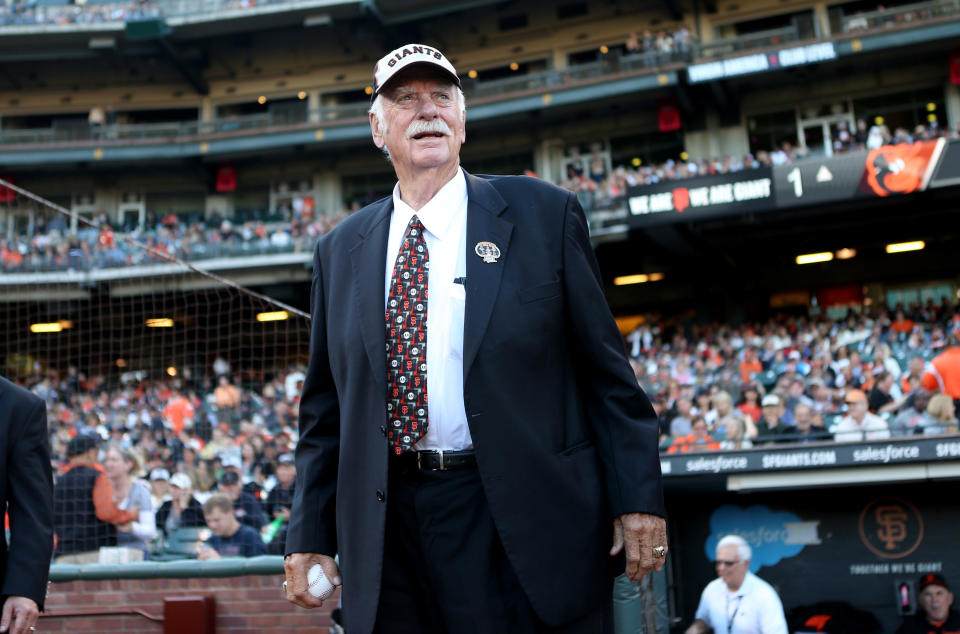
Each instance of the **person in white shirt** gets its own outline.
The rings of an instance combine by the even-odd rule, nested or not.
[[[868,411],[868,398],[862,390],[852,389],[846,393],[845,399],[848,409],[847,415],[838,424],[834,431],[834,439],[839,442],[861,442],[865,440],[881,440],[890,438],[891,434],[887,422],[882,418]]]
[[[787,634],[788,630],[781,601],[776,591],[769,584],[749,571],[752,553],[749,545],[740,536],[728,535],[718,542],[716,550],[716,565],[718,578],[710,582],[703,591],[694,622],[686,629],[686,634],[704,634],[711,630],[716,634]]]

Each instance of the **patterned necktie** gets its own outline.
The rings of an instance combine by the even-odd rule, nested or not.
[[[427,377],[427,316],[429,263],[427,247],[423,234],[424,227],[415,214],[411,219],[399,250],[391,281],[386,313],[387,395],[388,440],[395,455],[408,450],[427,432],[428,422]]]

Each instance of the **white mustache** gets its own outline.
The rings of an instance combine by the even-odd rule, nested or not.
[[[407,128],[406,134],[409,139],[419,134],[430,133],[439,133],[448,136],[452,136],[452,131],[446,123],[441,119],[436,119],[432,120],[415,120]]]

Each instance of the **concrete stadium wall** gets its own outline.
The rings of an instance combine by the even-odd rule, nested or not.
[[[158,633],[164,631],[164,624],[137,614],[135,609],[163,620],[165,597],[201,596],[210,593],[215,597],[216,631],[243,634],[270,632],[310,631],[324,633],[330,625],[330,612],[337,605],[336,595],[321,608],[309,611],[294,606],[281,597],[282,576],[277,575],[253,575],[236,577],[180,579],[140,579],[75,581],[50,584],[45,611],[38,624],[37,631],[88,633],[115,632]],[[192,634],[189,630],[177,628],[177,634]]]

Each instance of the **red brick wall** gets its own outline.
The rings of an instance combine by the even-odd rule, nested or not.
[[[109,615],[67,616],[67,612],[116,611],[135,609],[162,618],[164,613],[164,597],[215,595],[216,631],[243,634],[275,632],[309,631],[325,634],[330,623],[330,611],[336,607],[337,594],[326,602],[322,608],[308,611],[288,603],[281,595],[281,575],[216,578],[80,581],[51,584],[46,604],[46,613],[42,614],[36,630],[44,632],[100,633],[105,632],[160,633],[164,631],[163,624],[135,614]],[[175,634],[192,634],[181,629]]]

